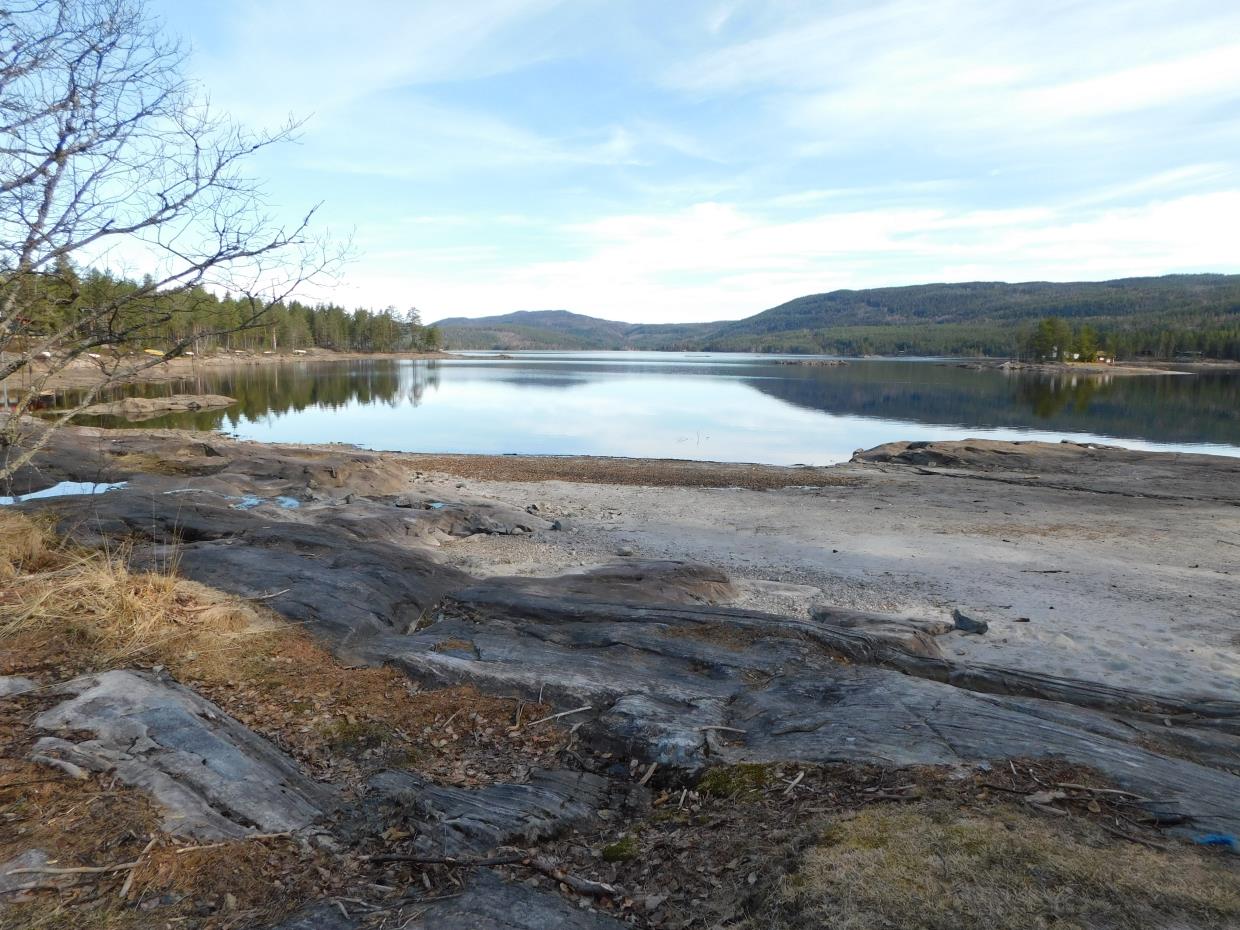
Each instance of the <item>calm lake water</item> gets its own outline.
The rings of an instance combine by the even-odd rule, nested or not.
[[[417,361],[300,362],[217,371],[173,384],[142,386],[133,392],[148,396],[172,393],[219,393],[239,399],[233,409],[164,416],[140,425],[219,430],[244,439],[281,442],[348,443],[380,450],[494,453],[579,454],[686,458],[783,464],[826,464],[846,460],[854,450],[890,441],[976,437],[1093,440],[1146,449],[1210,452],[1240,457],[1240,373],[1094,378],[964,369],[950,360],[851,360],[846,367],[781,366],[773,356],[618,352],[538,352],[503,357],[481,354],[449,360]],[[95,417],[97,425],[128,425]]]

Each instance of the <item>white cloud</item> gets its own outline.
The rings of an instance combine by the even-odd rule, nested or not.
[[[491,266],[486,274],[460,274],[411,253],[406,273],[368,271],[362,278],[375,293],[408,293],[429,318],[498,313],[516,309],[564,308],[610,318],[648,323],[737,318],[801,295],[834,289],[949,280],[1075,280],[1225,268],[1234,264],[1232,225],[1240,210],[1240,189],[1084,214],[1065,208],[1036,207],[1010,210],[882,209],[828,213],[793,221],[773,220],[728,204],[704,203],[678,212],[611,216],[565,230],[585,251],[580,259]]]
[[[1181,120],[1221,104],[1240,101],[1240,5],[1193,0],[1172,5],[1146,0],[1087,4],[1065,3],[1029,4],[981,0],[896,0],[866,5],[841,14],[818,5],[808,15],[802,11],[766,35],[708,51],[673,66],[664,75],[670,86],[687,93],[711,97],[753,92],[767,97],[790,134],[812,140],[798,149],[806,157],[868,146],[878,137],[934,150],[966,141],[974,149],[1034,148],[1148,137],[1149,122],[1118,123],[1124,118],[1175,105]]]
[[[544,58],[550,53],[538,30],[530,28],[539,18],[561,6],[564,0],[474,0],[468,3],[408,2],[401,0],[355,0],[346,8],[334,0],[227,0],[219,18],[226,30],[222,40],[207,48],[197,43],[194,62],[205,83],[226,109],[248,120],[266,123],[289,112],[301,115],[333,111],[382,90],[503,74]]]
[[[743,316],[802,294],[834,288],[966,279],[1064,279],[1238,268],[1231,225],[1240,213],[1240,4],[1206,0],[831,0],[690,0],[666,9],[584,0],[478,0],[467,4],[358,0],[347,9],[326,0],[224,1],[183,18],[211,22],[194,63],[218,102],[244,119],[265,123],[288,112],[315,114],[301,146],[271,160],[275,206],[326,199],[325,221],[355,230],[362,253],[337,297],[350,304],[417,303],[429,317],[559,307],[621,319],[667,321]]]

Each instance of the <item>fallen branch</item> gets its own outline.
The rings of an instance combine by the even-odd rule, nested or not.
[[[620,888],[606,883],[586,879],[564,871],[553,861],[544,857],[535,857],[522,864],[546,875],[564,884],[578,893],[603,897],[621,897],[624,893]]]
[[[100,874],[130,870],[140,865],[138,860],[131,862],[105,866],[57,867],[44,866],[40,867],[25,867],[9,870],[6,874],[10,875],[25,874],[56,874],[61,875],[84,874]]]
[[[219,848],[230,845],[233,843],[286,837],[291,835],[291,830],[273,833],[245,835],[234,840],[201,845],[181,847],[174,850],[176,854]]]
[[[5,784],[0,784],[0,791],[14,788],[25,787],[42,784],[59,782],[59,779],[52,777],[44,778]]]
[[[395,855],[368,856],[368,861],[377,863],[400,862],[415,864],[435,864],[456,867],[482,867],[513,866],[528,868],[543,874],[581,894],[603,897],[623,897],[625,892],[617,886],[591,880],[565,871],[555,861],[543,856],[530,856],[518,853],[483,858],[469,859],[449,857]]]
[[[261,595],[255,596],[245,597],[244,600],[253,601],[260,601],[274,598],[287,593],[292,589],[290,588],[286,588],[281,590]]]
[[[742,734],[746,734],[747,730],[729,726],[717,725],[708,725],[695,728],[700,732],[713,731],[721,731]]]
[[[1126,791],[1118,789],[1102,788],[1092,787],[1074,783],[1055,783],[1055,787],[1101,794],[1107,794],[1121,796],[1140,801],[1147,802],[1151,800],[1142,796]]]
[[[526,725],[528,728],[543,723],[580,713],[589,711],[593,709],[591,705],[585,705],[581,707],[540,718]]]
[[[136,869],[131,869],[124,882],[119,892],[118,897],[122,900],[126,899],[133,884],[136,873]],[[143,859],[155,846],[158,838],[157,836],[152,836],[135,861],[135,865]]]
[[[1098,823],[1102,828],[1109,833],[1118,837],[1147,847],[1153,849],[1163,851],[1171,851],[1173,847],[1148,840],[1144,838],[1135,836],[1105,823]]]
[[[511,854],[482,858],[465,858],[438,856],[419,856],[395,854],[383,854],[364,857],[366,861],[377,863],[401,863],[435,865],[444,865],[456,867],[489,867],[518,864],[524,861],[526,857],[519,854]]]

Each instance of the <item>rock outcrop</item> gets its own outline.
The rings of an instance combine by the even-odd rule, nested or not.
[[[69,698],[35,718],[35,726],[52,734],[37,741],[35,758],[50,757],[90,771],[113,773],[121,782],[146,791],[164,812],[164,828],[170,833],[206,841],[240,838],[252,832],[279,832],[306,828],[336,806],[335,792],[308,779],[284,753],[224,713],[215,705],[179,684],[137,671],[114,671],[73,680],[55,689]]]
[[[115,416],[131,421],[140,421],[150,419],[170,413],[226,408],[237,404],[236,398],[219,395],[171,395],[163,397],[129,397],[121,400],[94,404],[82,410],[80,415],[95,416]]]

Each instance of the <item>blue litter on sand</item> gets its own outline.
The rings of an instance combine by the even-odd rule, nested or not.
[[[1209,846],[1227,847],[1234,851],[1240,852],[1240,842],[1235,835],[1221,833],[1213,833],[1196,837],[1195,842],[1200,845]]]
[[[288,496],[279,496],[274,499],[278,506],[287,509],[298,509],[301,503],[295,498]]]

